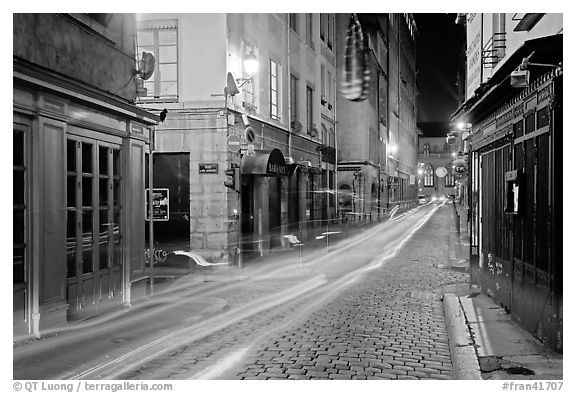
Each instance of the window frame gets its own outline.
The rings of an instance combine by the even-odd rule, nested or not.
[[[314,113],[314,88],[308,84],[306,86],[306,112],[307,118],[306,120],[307,130],[311,130],[312,129]]]
[[[178,102],[180,95],[180,86],[179,73],[180,69],[179,58],[179,32],[177,20],[167,20],[163,21],[142,21],[138,24],[137,35],[146,32],[152,32],[153,36],[153,41],[152,45],[141,45],[138,39],[138,62],[141,62],[141,53],[145,51],[153,53],[155,57],[155,68],[151,80],[144,81],[144,85],[148,90],[147,95],[139,98],[143,101],[152,102]],[[175,80],[162,79],[162,72],[161,68],[166,65],[176,65]],[[175,61],[163,61],[160,53],[162,48],[174,47],[176,52]],[[174,81],[176,88],[175,94],[161,95],[162,83],[169,83]],[[175,42],[166,44],[161,42],[160,37],[161,33],[165,33],[169,31],[175,33]],[[152,88],[152,93],[149,92]]]
[[[292,31],[297,34],[298,34],[298,14],[296,13],[289,13],[288,17],[289,19],[289,26]]]
[[[434,187],[434,180],[435,182],[434,175],[434,167],[429,163],[428,163],[424,165],[423,172],[423,186],[426,187]]]
[[[451,165],[446,165],[447,173],[444,179],[444,183],[445,187],[454,187],[455,185],[455,180],[453,172],[453,169]]]
[[[67,187],[66,200],[66,231],[67,252],[66,261],[67,271],[66,275],[68,280],[76,280],[83,276],[92,276],[122,265],[123,261],[122,251],[124,242],[124,227],[121,219],[124,208],[122,194],[124,187],[122,177],[122,162],[123,150],[121,145],[117,143],[94,139],[69,133],[66,138],[67,151],[66,164]],[[81,180],[85,178],[91,180],[89,205],[85,203],[83,189],[85,183]],[[82,157],[85,152],[84,145],[89,146],[90,152],[90,166],[89,171],[85,171],[84,164],[88,162]],[[91,232],[82,232],[89,228],[83,226],[86,217],[90,219],[89,223]],[[90,255],[89,263],[83,259],[86,255]],[[73,159],[74,167],[71,171],[69,164]],[[106,171],[102,172],[102,163],[106,164]],[[68,190],[70,183],[74,187],[74,191]],[[84,253],[83,249],[88,249],[90,254]],[[106,190],[100,189],[104,183]],[[103,223],[102,217],[108,221]],[[104,194],[106,199],[101,199]],[[72,195],[74,200],[69,200]],[[74,226],[69,226],[72,221]],[[72,228],[73,232],[67,233]]]
[[[29,202],[28,189],[29,185],[28,180],[29,175],[28,148],[29,128],[21,124],[13,123],[13,136],[18,133],[22,135],[22,161],[21,165],[16,165],[13,161],[13,179],[16,173],[22,173],[22,203],[16,204],[13,198],[13,225],[15,224],[14,220],[18,217],[16,213],[21,211],[22,225],[22,242],[16,242],[16,236],[13,236],[13,251],[22,250],[22,262],[16,263],[14,251],[13,254],[13,283],[14,287],[25,286],[28,281],[27,275],[28,264],[28,231],[29,225],[28,220],[29,208],[28,204]],[[21,278],[20,271],[15,268],[16,265],[21,265]],[[16,281],[16,274],[18,271],[18,281]],[[13,145],[17,139],[13,138]],[[15,145],[12,150],[15,150]]]
[[[313,50],[314,50],[313,27],[314,26],[313,19],[313,14],[311,13],[306,13],[306,42],[307,46]]]
[[[295,75],[291,73],[290,76],[290,121],[293,122],[299,121],[298,101],[298,86],[299,78]]]
[[[430,154],[430,145],[427,141],[423,146],[423,155],[425,156],[429,156]]]
[[[327,18],[328,14],[324,13],[320,13],[320,37],[321,41],[326,42],[327,42],[328,30],[327,32],[328,26],[328,20]]]
[[[269,110],[270,118],[277,120],[281,120],[280,111],[280,64],[273,59],[271,57],[269,60]],[[273,98],[275,98],[275,104],[273,99]]]

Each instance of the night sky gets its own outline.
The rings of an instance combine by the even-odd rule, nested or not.
[[[465,26],[455,24],[456,14],[438,13],[434,14],[414,14],[418,32],[416,47],[418,82],[420,92],[418,98],[418,123],[435,122],[441,122],[448,123],[451,116],[459,106],[456,83],[457,77],[458,56],[465,39]]]

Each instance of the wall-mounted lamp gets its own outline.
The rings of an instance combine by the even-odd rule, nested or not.
[[[258,71],[258,60],[253,51],[252,51],[244,58],[244,72],[249,77],[245,78],[234,78],[231,72],[228,72],[227,77],[227,85],[225,89],[225,94],[233,96],[239,93],[239,89],[243,86],[248,82],[252,82],[255,75]]]
[[[513,71],[510,76],[510,82],[512,87],[519,88],[523,88],[528,86],[530,82],[530,72],[528,69],[529,66],[535,66],[555,68],[560,68],[561,65],[554,64],[538,63],[534,63],[529,61],[535,52],[533,51],[530,55],[522,59],[522,61],[518,68]]]
[[[472,124],[464,122],[460,122],[458,123],[457,124],[457,128],[460,130],[467,130],[471,128],[472,126]]]
[[[252,78],[258,71],[258,65],[259,67],[258,59],[252,50],[245,58],[244,61],[244,68],[245,72],[249,77],[249,79],[253,79]]]

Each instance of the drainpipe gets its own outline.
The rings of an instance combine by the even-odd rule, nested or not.
[[[290,47],[290,13],[287,14],[286,33],[287,57],[288,85],[287,94],[287,105],[288,117],[287,115],[288,122],[287,126],[288,132],[288,157],[292,157],[292,129],[291,125],[292,121],[291,114],[291,84]],[[288,231],[290,218],[289,217],[289,212],[286,212],[287,215],[285,228],[281,225],[281,234],[282,236]],[[290,200],[291,200],[289,192],[291,182],[289,178],[286,178],[287,189],[288,193],[288,198],[287,205],[290,212]],[[296,172],[292,172],[292,176],[294,176]],[[297,191],[298,189],[298,183],[297,185]],[[282,202],[280,204],[282,207]]]
[[[335,160],[334,166],[335,168],[334,173],[335,211],[336,217],[339,221],[339,198],[338,175],[338,132],[337,101],[338,93],[337,95],[338,67],[338,57],[336,57],[336,71],[335,76],[336,80],[334,92],[334,116],[335,120],[334,127],[334,136]],[[334,37],[334,48],[336,49],[338,46],[338,40],[339,36],[335,33],[339,30],[337,30],[336,26],[338,14],[335,14],[334,21],[335,28],[334,29],[335,32]]]
[[[288,87],[287,92],[288,90],[287,98],[288,96],[288,117],[287,115],[288,121],[288,156],[292,158],[292,135],[291,124],[292,120],[291,115],[291,80],[290,57],[290,30],[289,23],[290,14],[287,14],[286,32],[287,40],[287,60],[288,82]]]
[[[149,269],[150,283],[150,296],[153,296],[154,290],[154,264],[155,260],[154,243],[154,237],[153,224],[154,220],[153,215],[153,160],[155,128],[153,126],[150,130],[149,159],[148,180],[149,184],[148,203],[149,212],[148,210],[149,218],[149,247],[150,263]]]

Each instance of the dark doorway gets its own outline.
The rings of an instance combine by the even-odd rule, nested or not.
[[[167,254],[171,251],[180,250],[188,251],[190,246],[190,153],[154,153],[153,174],[154,188],[166,188],[170,191],[168,196],[169,206],[169,217],[167,221],[154,221],[154,242],[157,264],[170,263],[170,259]],[[149,244],[149,229],[147,224],[145,230],[147,248]],[[148,179],[148,156],[146,156],[146,179]],[[172,259],[177,258],[173,254]]]
[[[281,179],[276,177],[271,177],[269,180],[269,223],[270,247],[272,248],[280,246],[281,228]]]
[[[241,193],[242,197],[241,216],[242,248],[248,257],[254,253],[250,252],[254,249],[254,245],[252,237],[255,227],[254,222],[254,176],[244,175],[241,182],[242,184]]]

